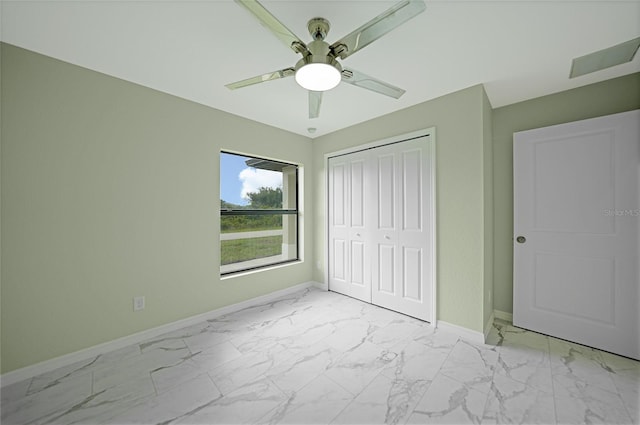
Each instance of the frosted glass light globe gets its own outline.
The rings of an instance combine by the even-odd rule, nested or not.
[[[313,91],[327,91],[337,86],[341,80],[341,74],[338,69],[331,65],[323,63],[309,63],[298,69],[295,75],[296,82],[305,89]]]

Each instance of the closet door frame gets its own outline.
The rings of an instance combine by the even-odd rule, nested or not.
[[[426,137],[428,145],[427,152],[429,152],[431,189],[429,194],[430,200],[430,213],[431,217],[430,230],[432,237],[430,242],[431,262],[430,290],[431,301],[429,322],[431,326],[437,327],[437,240],[436,224],[437,222],[436,191],[437,186],[436,173],[436,130],[434,126],[425,129],[371,142],[341,150],[327,153],[324,156],[325,179],[324,183],[325,195],[325,227],[324,232],[325,250],[324,261],[325,289],[329,291],[329,275],[330,243],[329,232],[330,224],[329,219],[330,215],[329,168],[329,162],[330,158],[402,142],[419,138]]]

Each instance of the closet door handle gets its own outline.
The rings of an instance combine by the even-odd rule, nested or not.
[[[391,238],[391,237],[387,235],[386,237],[385,235],[385,239],[390,240]]]
[[[356,236],[359,237],[362,235],[360,233],[356,233]]]

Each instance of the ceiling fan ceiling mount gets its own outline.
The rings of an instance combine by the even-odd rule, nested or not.
[[[316,17],[308,21],[307,27],[310,34],[313,40],[324,40],[330,29],[330,22],[322,17]]]
[[[236,89],[259,83],[287,77],[294,75],[298,84],[309,90],[309,118],[318,118],[323,91],[329,90],[338,85],[340,81],[398,99],[405,90],[374,78],[353,69],[343,69],[338,60],[348,57],[425,10],[424,0],[403,0],[378,16],[331,45],[324,40],[330,29],[329,21],[321,17],[314,17],[306,24],[313,41],[305,44],[256,0],[234,0],[240,5],[244,7],[289,48],[303,56],[293,68],[287,68],[225,85],[230,89]]]

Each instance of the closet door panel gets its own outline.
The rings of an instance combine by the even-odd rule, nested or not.
[[[402,230],[407,231],[422,231],[423,192],[422,183],[422,152],[419,148],[403,152],[401,156],[402,178]]]
[[[402,297],[414,301],[421,302],[423,298],[422,295],[422,287],[421,282],[423,278],[423,249],[412,247],[403,247],[402,266]]]
[[[366,191],[367,185],[366,181],[367,161],[367,155],[362,153],[356,153],[348,158],[350,170],[349,187],[349,196],[348,200],[350,208],[349,223],[350,230],[349,231],[351,270],[351,276],[350,283],[352,286],[351,295],[365,301],[370,302],[371,298],[370,294],[371,290],[370,285],[370,261],[368,258],[368,249],[366,237],[366,228],[368,224],[368,220],[366,216],[366,204],[368,197]]]
[[[339,158],[330,162],[329,175],[329,201],[330,205],[329,214],[329,236],[330,240],[329,267],[329,282],[331,287],[343,291],[347,290],[349,283],[350,265],[348,241],[349,230],[348,223],[349,211],[348,196],[349,164],[343,158]]]
[[[329,254],[329,288],[334,291],[371,303],[370,269],[369,250],[365,231],[368,224],[366,212],[367,192],[367,167],[366,154],[357,153],[329,159],[329,230],[330,246],[334,249]]]
[[[350,185],[351,193],[350,201],[351,205],[351,212],[350,216],[351,220],[351,226],[354,228],[363,229],[365,225],[365,204],[364,206],[365,198],[364,188],[365,172],[365,163],[364,159],[352,161],[351,164],[351,181]]]
[[[351,253],[350,257],[352,262],[351,267],[351,284],[363,286],[366,284],[365,277],[366,275],[365,270],[367,266],[368,262],[365,256],[365,244],[360,241],[351,241]]]
[[[331,223],[334,227],[339,226],[346,226],[347,222],[346,217],[346,202],[347,196],[346,192],[347,188],[346,181],[346,170],[347,164],[343,163],[339,163],[331,168],[331,182],[330,186],[331,202]]]
[[[371,277],[378,284],[373,286],[372,303],[425,320],[431,319],[431,301],[426,288],[430,287],[430,259],[429,246],[431,242],[430,227],[425,225],[429,219],[431,189],[429,179],[428,148],[424,140],[418,139],[384,147],[378,152],[379,186],[376,192],[380,215],[377,223],[389,225],[384,227],[380,226],[376,229],[374,239],[377,246],[386,245],[393,246],[395,254],[392,267],[388,259],[374,258],[374,262],[379,261],[378,268],[380,272]],[[387,223],[382,215],[386,207],[392,211],[397,220],[393,225]],[[392,158],[393,166],[388,158]]]
[[[332,260],[333,264],[332,271],[332,278],[338,281],[346,282],[347,261],[345,245],[345,241],[341,239],[334,239],[333,248],[333,256]]]
[[[372,290],[372,303],[398,311],[397,307],[393,302],[398,294],[398,284],[401,280],[401,266],[398,262],[398,241],[397,232],[398,202],[400,198],[398,176],[398,162],[397,145],[389,145],[374,149],[370,152],[374,158],[374,172],[376,176],[371,209],[374,215],[374,222],[376,226],[372,231],[373,241],[377,254],[373,259]]]
[[[396,247],[393,245],[379,244],[378,247],[377,265],[378,263],[377,274],[377,292],[393,295],[396,291]]]
[[[377,181],[378,179],[376,200],[385,200],[385,202],[377,202],[377,205],[370,206],[378,209],[378,217],[377,221],[379,230],[395,230],[395,203],[388,200],[394,201],[396,197],[395,177],[396,179],[395,166],[395,154],[385,153],[377,156]]]

